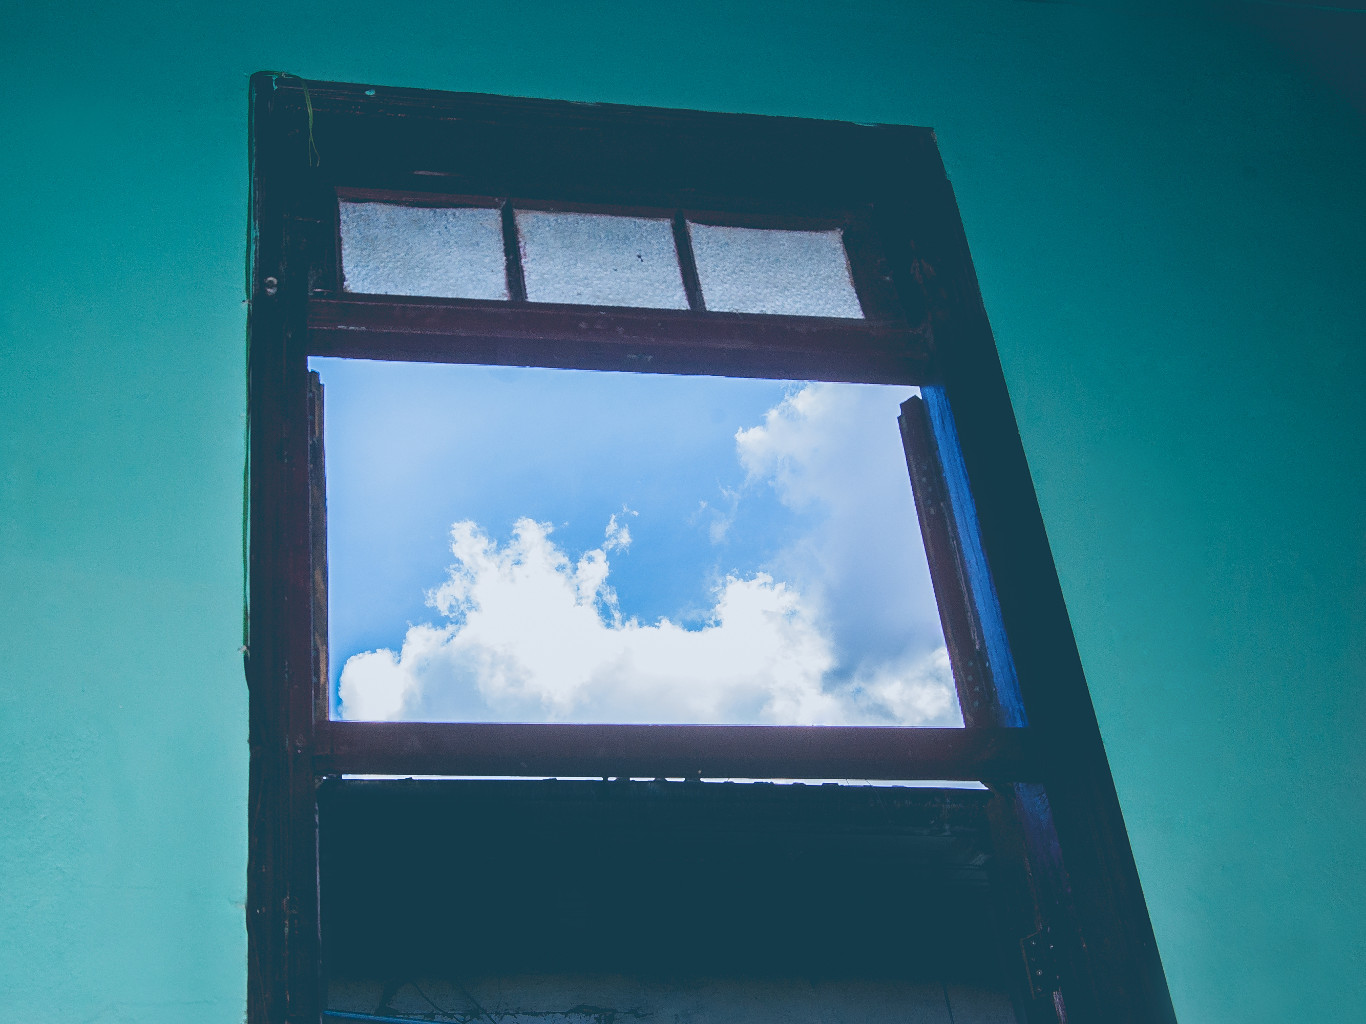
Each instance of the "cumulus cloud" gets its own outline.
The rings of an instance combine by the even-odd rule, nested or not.
[[[823,684],[833,662],[830,642],[797,591],[761,572],[749,578],[729,577],[718,587],[709,621],[699,629],[687,629],[665,618],[649,625],[622,616],[609,582],[610,567],[605,545],[573,560],[552,541],[550,525],[522,519],[507,544],[499,546],[470,521],[456,523],[451,531],[453,561],[447,580],[429,594],[429,602],[445,623],[410,626],[399,651],[381,649],[350,657],[341,675],[342,714],[348,719],[815,723],[924,722],[943,715],[949,702],[942,683],[943,667],[934,658],[899,673],[882,673],[830,691]]]
[[[727,578],[719,589],[709,623],[694,631],[664,618],[650,625],[622,617],[609,582],[608,547],[624,547],[624,529],[613,516],[604,546],[585,552],[575,562],[552,541],[550,525],[520,519],[508,544],[499,546],[470,521],[455,523],[452,532],[453,563],[446,581],[429,594],[429,603],[447,620],[443,626],[420,625],[409,628],[400,652],[381,650],[350,658],[341,676],[342,709],[348,718],[491,718],[507,720],[730,721],[812,722],[830,714],[819,681],[830,661],[828,644],[793,591],[761,573],[750,579]]]
[[[898,404],[912,391],[867,385],[814,383],[795,391],[767,412],[763,423],[736,433],[736,449],[750,486],[772,487],[783,504],[808,516],[813,526],[771,562],[770,571],[801,589],[834,639],[838,675],[848,679],[881,675],[884,666],[922,660],[944,645],[896,422]]]
[[[773,487],[782,503],[806,515],[812,527],[768,564],[720,578],[700,627],[689,628],[666,617],[647,624],[623,613],[610,582],[611,558],[630,549],[629,508],[609,517],[601,546],[573,557],[554,542],[550,525],[522,518],[502,545],[469,520],[452,525],[448,576],[426,596],[439,621],[409,626],[398,650],[378,649],[348,658],[340,678],[341,715],[357,720],[547,721],[945,725],[960,722],[947,658],[925,572],[888,389],[816,384],[792,392],[757,425],[736,434],[736,454],[750,487]],[[725,491],[726,513],[703,504],[714,543],[720,543],[744,498],[742,491]]]

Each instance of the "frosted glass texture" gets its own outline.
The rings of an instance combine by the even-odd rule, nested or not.
[[[855,318],[864,316],[854,287],[840,230],[802,231],[707,225],[689,222],[689,229],[705,306],[710,311]]]
[[[670,221],[599,214],[546,212],[517,210],[516,215],[528,301],[538,302],[676,309],[688,309]]]
[[[406,206],[386,202],[340,202],[340,228],[344,290],[355,293],[508,300],[500,210],[476,207],[443,208]]]

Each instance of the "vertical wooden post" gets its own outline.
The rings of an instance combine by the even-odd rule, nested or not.
[[[306,325],[308,274],[306,254],[290,241],[290,198],[306,168],[307,131],[275,107],[275,77],[260,73],[252,79],[250,110],[253,236],[248,269],[250,295],[248,373],[249,459],[249,606],[246,662],[250,699],[250,747],[248,886],[249,1024],[317,1024],[319,999],[316,800],[313,773],[314,693],[312,550],[309,521],[309,420],[307,404]]]

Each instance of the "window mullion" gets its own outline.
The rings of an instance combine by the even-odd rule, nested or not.
[[[510,201],[504,200],[500,206],[508,296],[512,303],[524,303],[527,299],[525,276],[521,259],[521,251],[514,209]]]

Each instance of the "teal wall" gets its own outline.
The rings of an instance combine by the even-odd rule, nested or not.
[[[1366,1020],[1363,740],[1366,663],[1366,418],[1358,405],[1366,314],[1366,135],[1359,117],[1260,39],[1209,16],[1001,0],[951,4],[727,1],[667,4],[387,3],[183,5],[135,0],[98,10],[35,3],[0,14],[4,83],[0,121],[0,281],[0,565],[5,669],[0,685],[0,1011],[12,1022],[238,1022],[245,1004],[246,696],[239,659],[247,73],[262,68],[382,84],[933,125],[956,187],[1178,1009],[1184,1023]]]

